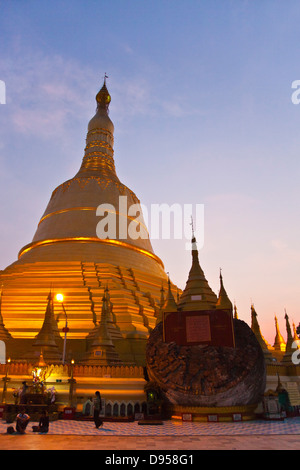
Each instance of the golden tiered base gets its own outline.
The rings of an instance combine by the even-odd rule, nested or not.
[[[100,320],[104,288],[108,287],[111,301],[113,306],[113,316],[123,336],[132,333],[142,336],[148,335],[150,329],[155,327],[156,319],[156,312],[159,306],[160,292],[163,280],[139,271],[113,265],[87,262],[66,262],[39,262],[32,264],[15,265],[13,269],[4,271],[1,276],[3,287],[2,313],[6,327],[14,337],[35,337],[42,325],[46,308],[49,291],[60,292],[64,294],[64,302],[68,318],[69,338],[78,339],[84,338],[94,326],[94,320]],[[60,315],[62,310],[59,302],[54,301],[55,314]],[[63,327],[65,320],[64,316],[59,316],[59,326]]]
[[[135,268],[128,268],[107,263],[101,263],[73,261],[40,261],[28,262],[24,261],[13,264],[0,273],[0,282],[3,286],[2,313],[5,326],[14,338],[23,339],[29,342],[38,334],[43,323],[47,304],[47,299],[50,289],[55,293],[60,291],[64,296],[64,304],[67,316],[69,330],[68,335],[68,342],[73,341],[72,349],[89,335],[95,326],[95,322],[100,321],[104,289],[108,286],[112,310],[110,332],[112,340],[124,340],[118,342],[117,348],[120,355],[126,348],[126,357],[121,359],[127,362],[136,362],[134,355],[136,346],[138,355],[144,354],[145,342],[150,332],[155,326],[159,308],[162,283],[167,290],[167,277],[163,271],[153,274]],[[58,322],[58,328],[62,337],[66,320],[60,303],[54,300],[54,315]],[[134,354],[130,358],[130,348]],[[176,291],[174,287],[174,296]]]

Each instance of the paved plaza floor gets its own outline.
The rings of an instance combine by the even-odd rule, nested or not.
[[[300,450],[300,417],[296,417],[274,422],[258,421],[227,423],[209,423],[164,421],[162,425],[140,425],[136,422],[128,423],[105,422],[103,427],[96,429],[92,421],[59,420],[50,423],[49,433],[45,435],[33,433],[31,428],[38,423],[30,422],[25,435],[10,435],[6,433],[8,425],[5,421],[0,420],[0,450],[45,450],[49,449],[68,450],[136,450],[210,450],[214,449],[225,450],[259,449],[264,450]]]

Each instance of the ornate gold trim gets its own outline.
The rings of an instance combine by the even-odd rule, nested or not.
[[[113,158],[108,155],[109,154],[103,154],[101,151],[102,157],[100,160],[97,154],[101,152],[97,152],[95,157],[95,152],[90,153],[92,154],[87,154],[83,159],[82,164],[80,170],[88,169],[94,169],[107,168],[111,171],[115,172],[115,167],[114,163]]]
[[[125,248],[130,249],[136,252],[143,254],[148,257],[155,260],[157,262],[164,268],[163,262],[154,254],[148,251],[118,240],[106,239],[101,239],[94,237],[68,237],[60,239],[50,239],[33,242],[23,247],[20,251],[18,255],[18,259],[26,253],[30,251],[34,248],[41,246],[49,245],[57,243],[72,242],[89,243],[93,242],[119,246]]]
[[[87,144],[84,150],[86,151],[87,150],[90,148],[98,147],[102,147],[107,149],[114,153],[114,151],[111,145],[104,141],[96,140],[94,140]]]
[[[112,180],[107,178],[104,180],[98,176],[90,176],[86,177],[82,176],[80,177],[75,177],[63,183],[56,188],[52,191],[51,199],[53,198],[57,191],[61,189],[64,193],[68,189],[70,185],[74,182],[78,183],[82,188],[86,186],[90,181],[96,181],[100,187],[105,188],[110,184],[114,184],[123,195],[127,191],[129,192],[133,199],[136,203],[141,203],[135,194],[135,193],[126,186],[119,181]]]
[[[45,220],[54,215],[56,215],[64,213],[71,211],[81,210],[88,211],[95,211],[96,213],[97,207],[72,207],[74,208],[69,208],[56,211],[50,213],[41,218],[38,224],[38,226]],[[117,211],[113,211],[107,210],[104,212],[107,212],[115,214],[119,216],[128,218],[129,219],[137,224],[139,224],[144,227],[148,234],[148,230],[146,226],[146,225],[132,217],[127,214],[123,214]]]
[[[103,157],[101,156],[107,157],[111,159],[114,158],[107,153],[107,152],[98,151],[94,151],[92,152],[87,153],[89,154],[85,154],[83,158],[94,157],[94,156],[96,157],[100,157],[98,156]]]
[[[113,140],[114,140],[114,136],[113,135],[108,129],[100,128],[96,128],[91,130],[87,133],[87,137],[91,135],[99,134],[103,134],[108,136]]]

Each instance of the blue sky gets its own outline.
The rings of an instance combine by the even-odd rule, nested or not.
[[[30,242],[54,188],[77,173],[82,160],[88,121],[95,113],[95,96],[102,84],[105,71],[109,77],[107,84],[112,97],[110,116],[115,126],[115,160],[118,176],[148,206],[152,203],[205,204],[205,241],[200,253],[200,261],[210,285],[217,294],[219,287],[219,268],[222,267],[225,286],[232,301],[236,301],[240,318],[250,323],[251,300],[255,305],[263,334],[271,344],[274,340],[274,314],[278,316],[281,332],[285,336],[284,307],[296,326],[300,320],[299,292],[300,280],[299,217],[299,184],[300,106],[292,103],[292,81],[300,79],[299,63],[300,49],[300,5],[298,1],[160,0],[15,1],[0,1],[0,79],[6,83],[6,105],[0,105],[0,199],[1,231],[0,262],[1,270],[15,260],[21,247]],[[162,259],[174,283],[184,288],[191,262],[190,253],[185,250],[185,241],[154,240],[152,244],[157,255]]]

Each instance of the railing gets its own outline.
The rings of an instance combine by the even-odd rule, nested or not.
[[[143,367],[133,366],[98,366],[92,365],[94,366],[84,365],[74,365],[74,376],[77,377],[83,376],[96,377],[121,378],[144,378],[144,374]]]
[[[139,366],[108,366],[86,365],[75,364],[73,367],[73,377],[96,377],[119,378],[144,378],[144,374],[143,367]],[[10,364],[0,364],[0,375],[4,376],[8,372],[8,376],[17,375],[23,376],[26,375],[31,375],[31,372],[34,367],[32,364],[11,362]],[[55,375],[68,376],[70,372],[70,365],[53,365],[51,375]]]

